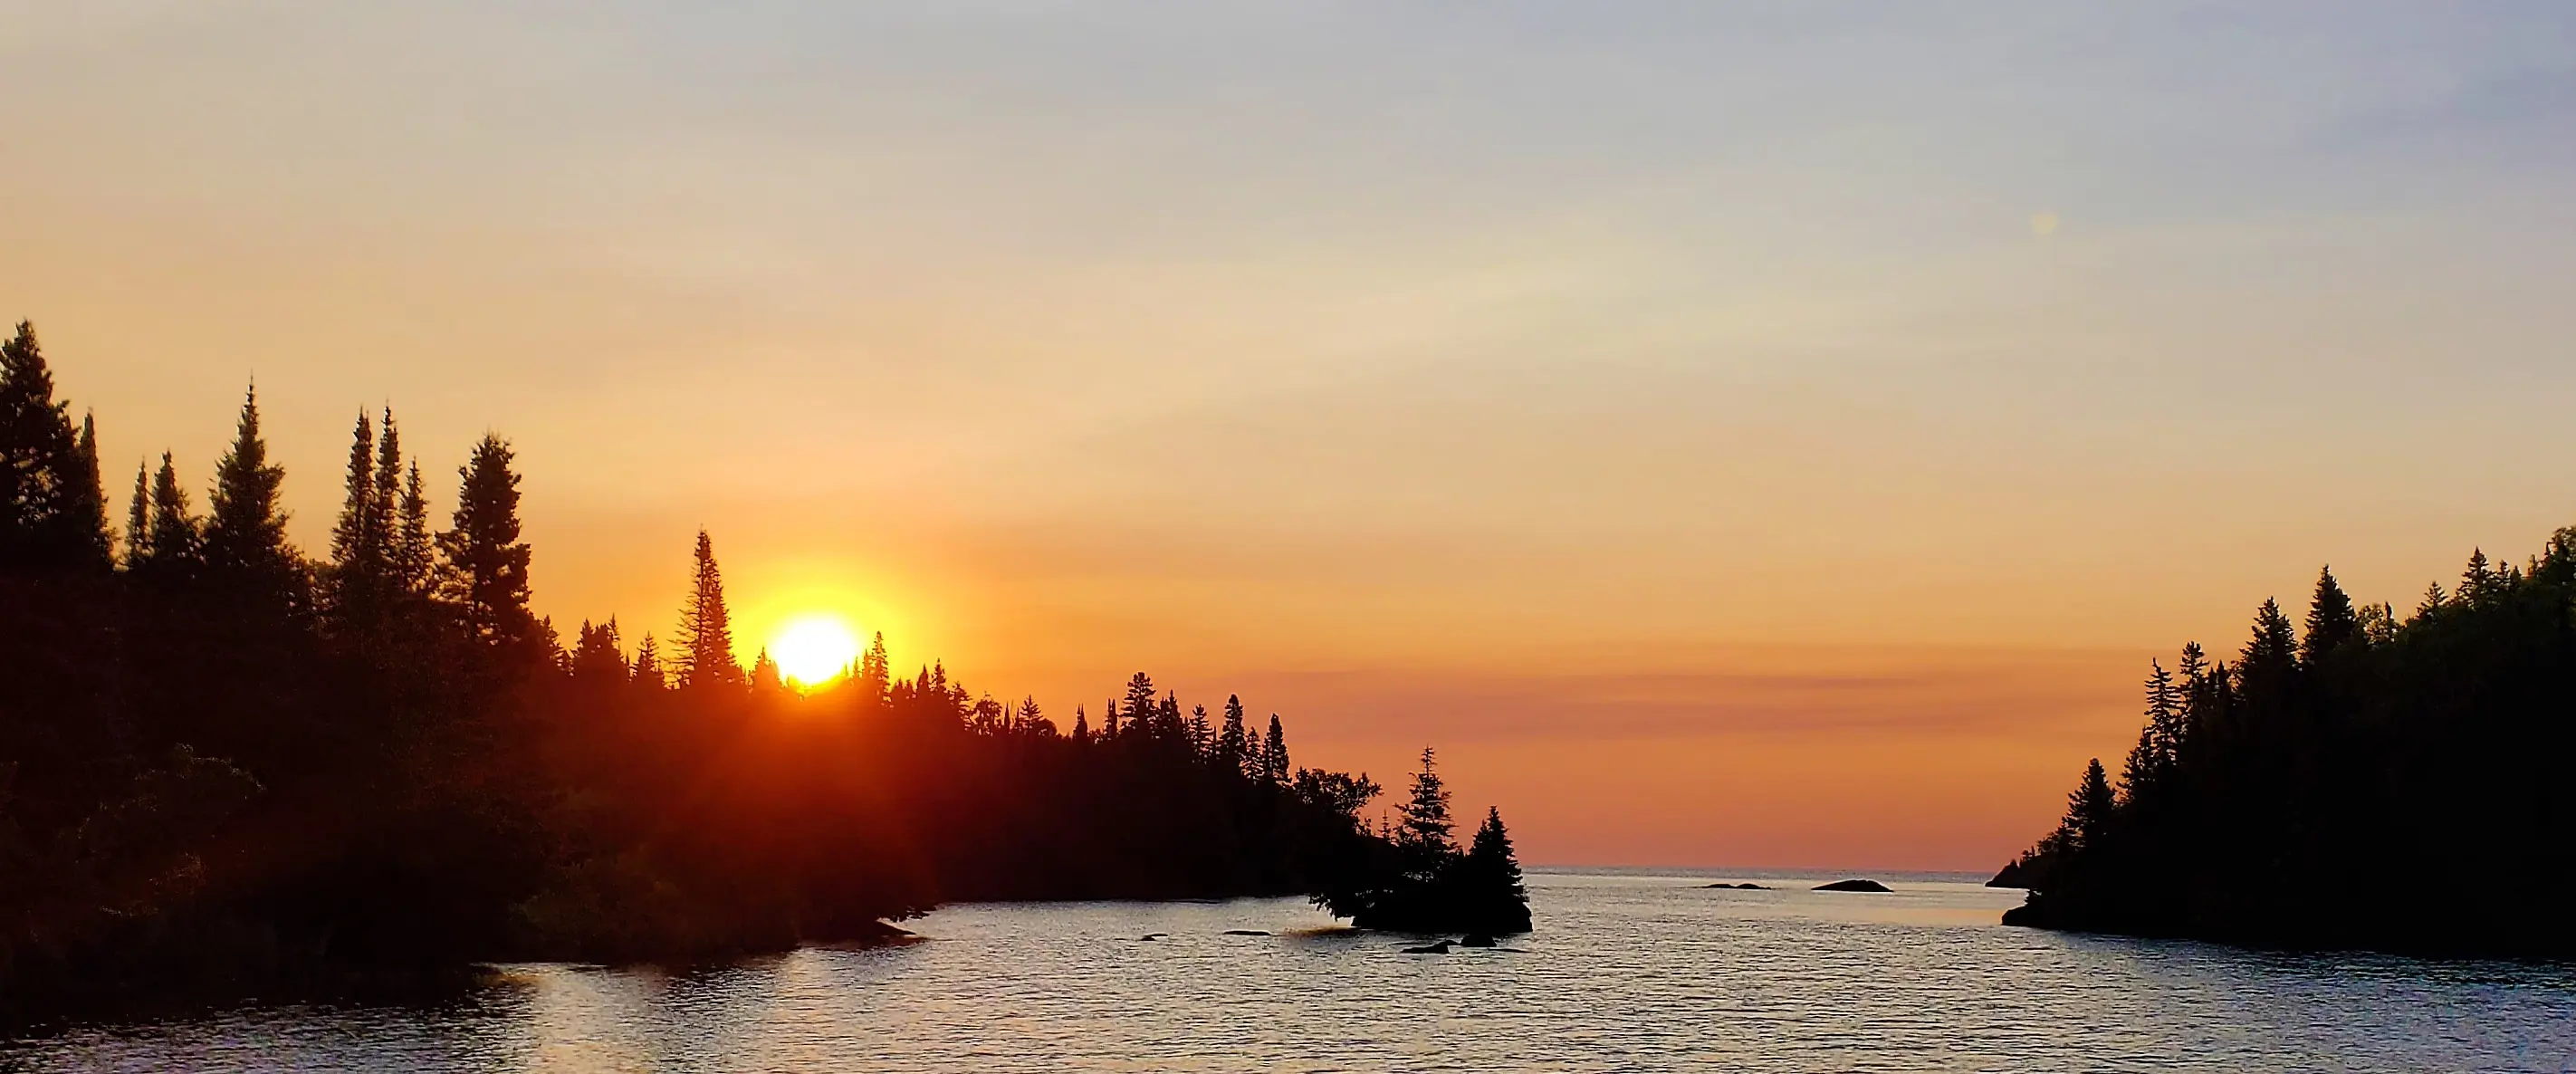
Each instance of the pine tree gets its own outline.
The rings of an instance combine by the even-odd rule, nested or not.
[[[569,661],[569,671],[575,679],[605,684],[621,684],[628,681],[630,675],[619,638],[616,620],[612,618],[595,626],[586,620],[581,624],[575,648]]]
[[[332,534],[331,552],[335,569],[335,589],[348,587],[363,573],[372,568],[372,555],[367,543],[373,524],[368,516],[375,510],[374,461],[375,444],[370,417],[362,409],[356,419],[345,481],[344,503]]]
[[[67,542],[73,552],[72,561],[78,567],[102,572],[114,564],[114,536],[109,524],[93,415],[84,414],[76,440],[73,463],[64,492],[67,503],[64,523]]]
[[[2116,798],[2101,762],[2097,758],[2090,761],[2077,790],[2069,795],[2069,808],[2064,828],[2075,836],[2075,847],[2079,853],[2091,851],[2103,845],[2115,813]]]
[[[1139,670],[1132,676],[1128,684],[1123,706],[1123,713],[1129,726],[1123,729],[1128,733],[1150,740],[1158,736],[1162,730],[1155,719],[1159,706],[1159,700],[1155,686],[1147,674]]]
[[[367,516],[366,544],[374,550],[379,569],[389,587],[399,586],[402,458],[393,412],[387,407],[382,410],[382,419],[379,431],[375,471],[371,478],[372,501]]]
[[[426,596],[431,592],[435,581],[435,540],[428,525],[429,512],[417,461],[408,466],[400,502],[399,523],[394,535],[393,565],[402,589],[407,593]]]
[[[283,469],[269,461],[253,387],[247,391],[239,416],[235,441],[219,462],[203,539],[203,556],[208,576],[217,580],[237,598],[248,599],[274,610],[300,608],[305,597],[303,560],[286,539],[287,514],[282,510]]]
[[[2481,606],[2489,602],[2497,588],[2497,577],[2482,549],[2478,547],[2473,553],[2464,570],[2457,597],[2461,603],[2471,606]]]
[[[1253,757],[1252,744],[1245,722],[1245,712],[1238,696],[1230,695],[1227,701],[1222,726],[1217,738],[1215,759],[1218,769],[1244,775],[1251,775],[1249,764]]]
[[[1189,725],[1189,738],[1193,754],[1203,757],[1210,757],[1214,750],[1214,733],[1206,711],[1203,705],[1193,706],[1192,716]]]
[[[124,565],[129,572],[141,564],[146,557],[150,539],[150,494],[148,482],[148,466],[139,462],[130,505],[124,545]]]
[[[196,577],[201,565],[202,523],[192,512],[186,493],[178,479],[172,454],[166,451],[153,481],[148,543],[140,560],[149,575],[165,580],[183,580]]]
[[[1274,713],[1270,718],[1267,734],[1261,747],[1262,778],[1270,783],[1284,785],[1289,777],[1291,766],[1288,749],[1284,740],[1284,728],[1278,715]]]
[[[656,691],[667,689],[667,682],[657,644],[651,633],[647,632],[639,643],[630,679],[637,686]]]
[[[1450,807],[1451,796],[1436,771],[1433,748],[1425,746],[1421,756],[1421,768],[1413,777],[1410,797],[1398,810],[1396,836],[1398,845],[1419,859],[1434,862],[1456,851]]]
[[[54,400],[54,383],[30,323],[21,321],[13,338],[0,346],[0,568],[60,569],[82,562],[91,543],[82,532],[86,518],[79,505],[80,485],[79,440],[68,418],[68,404]]]
[[[785,686],[779,666],[763,646],[757,653],[750,672],[750,684],[754,691],[764,693],[776,693],[784,690]]]
[[[1466,875],[1474,889],[1473,898],[1493,908],[1479,917],[1491,915],[1486,923],[1494,931],[1519,931],[1528,928],[1527,894],[1523,874],[1510,838],[1497,808],[1489,807],[1488,815],[1476,832],[1466,856]]]
[[[723,590],[721,576],[708,532],[701,528],[697,538],[692,588],[685,602],[677,640],[680,647],[679,683],[683,688],[743,684],[745,674],[733,655],[729,613]]]
[[[2329,567],[2320,572],[2301,644],[2301,663],[2312,666],[2337,648],[2361,636],[2360,620],[2352,602],[2333,577]]]
[[[2295,630],[2275,600],[2267,599],[2259,608],[2249,641],[2242,655],[2241,668],[2246,675],[2275,675],[2290,668],[2296,662],[2298,647]]]
[[[2153,795],[2153,789],[2176,767],[2185,725],[2183,692],[2177,685],[2173,673],[2163,668],[2160,661],[2151,661],[2151,672],[2145,683],[2147,723],[2129,757],[2121,785],[2123,801],[2135,801],[2143,794]]]
[[[529,608],[531,550],[521,537],[519,477],[512,469],[514,454],[506,441],[487,432],[459,473],[459,500],[452,514],[452,528],[437,535],[436,543],[441,555],[440,594],[471,637],[491,647],[535,658],[539,631]]]
[[[865,703],[873,706],[885,704],[891,686],[889,660],[883,633],[874,632],[870,646],[861,658],[857,675],[857,686]]]
[[[331,616],[341,630],[354,633],[376,623],[390,579],[389,551],[384,544],[386,521],[382,515],[375,466],[375,438],[369,415],[362,409],[356,419],[346,472],[343,507],[333,529],[327,591]]]
[[[1082,706],[1078,706],[1070,737],[1073,743],[1078,746],[1089,745],[1092,736],[1086,714]]]

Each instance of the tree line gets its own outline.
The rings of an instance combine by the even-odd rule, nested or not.
[[[2115,779],[2097,758],[2084,769],[2061,824],[1994,880],[2030,890],[2007,923],[2305,948],[2361,948],[2436,954],[2567,957],[2576,954],[2576,919],[2565,913],[2576,874],[2576,785],[2563,770],[2576,749],[2576,528],[2562,529],[2520,566],[2473,552],[2455,589],[2431,585],[2409,614],[2388,603],[2356,605],[2328,569],[2320,571],[2303,623],[2267,599],[2234,661],[2187,644],[2171,669],[2154,661],[2145,682],[2145,725]]]
[[[765,652],[741,666],[712,538],[697,534],[689,593],[668,643],[606,619],[560,632],[530,608],[532,548],[521,537],[518,463],[509,442],[488,434],[469,451],[441,527],[390,408],[357,415],[327,556],[310,558],[287,540],[282,469],[270,461],[253,390],[200,512],[170,452],[138,469],[122,530],[110,524],[93,419],[71,421],[31,327],[0,348],[0,1023],[138,993],[233,994],[446,980],[478,960],[686,959],[875,937],[944,900],[1203,897],[1298,893],[1371,926],[1498,930],[1527,927],[1526,901],[1498,813],[1465,851],[1451,841],[1446,797],[1427,750],[1400,827],[1363,818],[1381,788],[1366,776],[1294,765],[1279,716],[1257,726],[1238,696],[1212,715],[1138,673],[1095,714],[1078,707],[1066,728],[1029,697],[1012,703],[966,689],[937,664],[897,675],[879,634],[848,676],[809,692],[789,688]]]

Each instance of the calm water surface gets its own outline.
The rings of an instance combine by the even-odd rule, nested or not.
[[[946,909],[914,924],[923,941],[872,951],[813,950],[727,967],[681,972],[540,965],[513,967],[505,983],[471,999],[433,1007],[268,1007],[0,1045],[0,1071],[1088,1071],[2227,1070],[2436,1071],[2576,1070],[2576,969],[2367,957],[2266,955],[2197,944],[2074,937],[1997,927],[1995,917],[2018,896],[1956,881],[1893,878],[1894,895],[1700,889],[1712,876],[1545,873],[1530,877],[1541,931],[1498,950],[1409,957],[1403,938],[1341,931],[1301,903],[975,905]],[[1754,878],[1788,887],[1824,878]],[[1224,936],[1225,929],[1264,929],[1275,936]]]

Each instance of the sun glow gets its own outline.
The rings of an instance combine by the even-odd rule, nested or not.
[[[860,646],[856,634],[842,618],[826,613],[817,613],[796,617],[785,624],[769,646],[784,678],[800,686],[811,687],[826,683],[846,673],[859,654]]]

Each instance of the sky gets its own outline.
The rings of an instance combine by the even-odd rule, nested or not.
[[[2232,651],[2263,597],[2301,602],[2325,563],[2361,598],[2409,605],[2478,547],[2519,560],[2575,516],[2576,10],[2561,4],[1156,4],[1120,2],[368,4],[0,0],[0,316],[32,318],[74,407],[97,412],[110,481],[166,448],[201,488],[253,377],[303,546],[324,548],[355,412],[388,404],[435,476],[489,429],[519,451],[539,611],[669,635],[700,526],[714,534],[747,654],[795,614],[829,611],[997,696],[1031,695],[1062,721],[1144,669],[1190,702],[1281,712],[1300,763],[1365,769],[1390,786],[1429,743],[1465,808],[1499,805],[1533,863],[1988,870],[2046,831],[2087,757],[2125,753],[2148,660],[2194,639]]]

